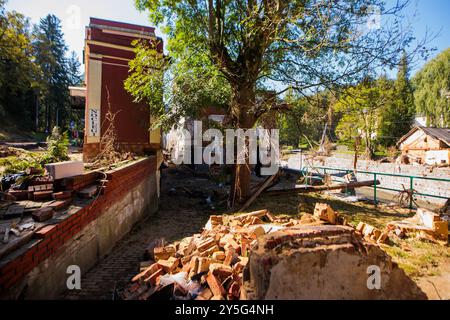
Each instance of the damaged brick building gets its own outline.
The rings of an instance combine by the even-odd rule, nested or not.
[[[149,109],[144,103],[134,103],[132,97],[124,88],[123,82],[128,77],[129,69],[129,61],[135,57],[133,41],[140,40],[156,46],[159,52],[163,53],[163,42],[161,38],[155,37],[155,28],[106,20],[91,18],[90,23],[86,28],[85,47],[84,51],[86,91],[85,126],[84,145],[83,152],[84,160],[88,161],[98,154],[102,136],[106,130],[105,115],[110,107],[113,114],[117,114],[115,124],[118,144],[120,151],[141,154],[153,154],[160,149],[160,130],[149,131],[151,120]]]

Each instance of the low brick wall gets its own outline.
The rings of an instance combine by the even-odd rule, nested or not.
[[[152,155],[160,150],[160,144],[142,143],[132,143],[118,142],[117,144],[119,151],[124,152],[130,152],[140,156],[147,155]],[[93,160],[100,152],[100,143],[85,143],[83,146],[83,161],[88,162]]]
[[[35,233],[34,239],[0,261],[0,298],[5,299],[50,299],[55,298],[67,288],[66,283],[68,277],[67,270],[68,266],[75,265],[80,267],[82,274],[94,266],[98,260],[110,252],[116,242],[128,233],[134,224],[144,217],[157,211],[159,188],[159,174],[157,156],[152,156],[107,173],[109,182],[103,193],[98,198],[78,207],[71,207],[67,213],[60,217],[55,224],[47,226]],[[92,173],[73,180],[82,184],[92,178]]]

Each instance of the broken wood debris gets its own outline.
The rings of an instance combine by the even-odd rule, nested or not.
[[[255,200],[259,195],[272,185],[273,181],[279,176],[279,172],[277,172],[277,173],[273,175],[268,177],[262,184],[262,185],[258,187],[255,191],[244,204],[240,209],[239,211],[241,212],[248,208]]]
[[[415,216],[411,218],[398,221],[392,222],[387,225],[388,229],[399,237],[406,237],[409,233],[422,235],[425,238],[436,241],[444,245],[448,245],[448,221],[441,218],[441,216],[433,212],[422,208],[418,208]]]
[[[389,237],[387,232],[386,231],[382,231],[375,227],[366,223],[362,222],[360,222],[356,228],[356,230],[362,234],[365,239],[369,241],[379,243],[377,244],[385,243],[388,241]]]

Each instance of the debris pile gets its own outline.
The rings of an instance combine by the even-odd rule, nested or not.
[[[171,298],[184,300],[189,299],[205,300],[216,299],[220,300],[227,299],[232,300],[241,298],[242,271],[248,262],[248,250],[254,243],[257,237],[269,231],[263,225],[264,221],[271,222],[275,219],[267,210],[263,210],[235,217],[226,222],[222,216],[211,216],[202,233],[193,235],[171,245],[150,247],[150,255],[154,262],[142,269],[140,273],[132,279],[132,284],[123,293],[123,299],[145,299]]]
[[[69,161],[46,165],[48,172],[44,175],[34,168],[29,168],[22,173],[8,176],[2,181],[7,188],[0,192],[0,234],[3,244],[8,245],[0,248],[0,257],[13,250],[15,246],[20,246],[22,238],[30,237],[47,223],[58,214],[63,214],[69,208],[76,196],[82,199],[89,199],[99,193],[98,180],[102,175],[97,173],[83,175],[83,163],[78,161]]]
[[[183,300],[193,299],[200,300],[226,300],[246,299],[245,292],[242,288],[243,271],[247,264],[250,249],[256,244],[259,237],[292,226],[317,226],[329,223],[346,223],[329,205],[317,203],[314,215],[304,214],[300,219],[278,218],[274,216],[267,210],[262,210],[235,216],[211,216],[202,233],[191,236],[169,245],[151,245],[146,249],[152,260],[141,263],[140,273],[133,277],[129,286],[125,288],[121,294],[123,299],[130,300],[170,299]]]
[[[418,208],[415,216],[411,218],[400,221],[392,222],[387,225],[387,229],[402,239],[409,234],[414,234],[421,238],[447,245],[448,241],[448,221],[446,216],[441,217],[440,215],[426,209]]]

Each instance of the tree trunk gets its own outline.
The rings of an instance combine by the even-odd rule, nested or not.
[[[235,122],[235,127],[241,129],[246,130],[252,128],[256,121],[256,117],[252,108],[255,102],[255,94],[254,85],[238,85],[233,88],[232,107],[232,115]],[[245,164],[235,164],[234,167],[230,192],[230,207],[237,203],[241,203],[247,199],[250,194],[250,187],[251,171],[249,161],[249,153],[246,151],[245,158]],[[248,152],[248,140],[246,138],[246,146]],[[235,159],[237,160],[236,156],[237,150],[236,148]]]

